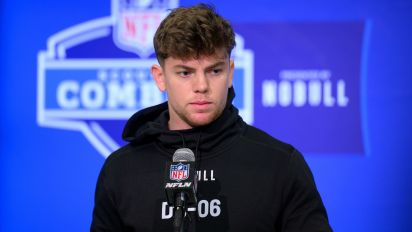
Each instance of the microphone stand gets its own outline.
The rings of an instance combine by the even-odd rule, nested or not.
[[[186,210],[186,203],[185,195],[183,192],[179,192],[181,193],[176,194],[175,207],[174,218],[174,222],[173,226],[174,228],[174,232],[182,232],[186,231],[185,224],[185,220],[184,222]]]

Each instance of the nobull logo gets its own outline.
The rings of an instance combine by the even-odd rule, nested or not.
[[[346,107],[350,101],[346,93],[346,84],[345,80],[341,79],[335,81],[331,79],[331,70],[282,70],[279,75],[280,82],[273,80],[265,80],[262,84],[262,104],[266,107],[272,107],[276,106],[287,107],[291,106],[298,107],[302,107],[306,105],[313,107],[318,107],[322,106],[329,107]]]
[[[46,50],[38,52],[37,121],[40,126],[80,131],[99,153],[106,157],[112,152],[120,147],[123,143],[120,137],[125,122],[135,112],[146,107],[161,103],[167,99],[165,94],[158,90],[150,74],[150,68],[152,64],[157,63],[152,42],[155,31],[162,20],[168,14],[169,10],[178,6],[178,0],[147,0],[143,1],[131,0],[111,0],[112,12],[110,16],[88,21],[63,30],[49,37]],[[240,35],[236,35],[237,46],[233,53],[233,57],[237,63],[235,71],[237,77],[234,84],[239,93],[236,99],[240,113],[246,122],[253,123],[253,53],[243,48],[244,41]]]

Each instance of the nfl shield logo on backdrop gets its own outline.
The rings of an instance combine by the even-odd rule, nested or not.
[[[175,165],[172,164],[170,170],[170,180],[178,181],[182,181],[187,179],[189,176],[189,164],[185,164],[179,163]]]
[[[112,1],[112,13],[114,21],[114,28],[113,39],[117,46],[125,50],[133,52],[140,56],[142,58],[147,58],[154,52],[152,39],[159,25],[164,18],[168,14],[167,10],[176,7],[177,1],[142,0],[118,0],[116,1]]]

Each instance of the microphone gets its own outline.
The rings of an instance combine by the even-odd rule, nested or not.
[[[195,157],[193,152],[187,148],[181,148],[176,150],[174,154],[171,162],[167,162],[166,166],[165,181],[165,189],[168,205],[174,207],[174,227],[175,231],[184,231],[184,225],[183,220],[185,217],[187,208],[193,207],[197,207],[197,199],[196,195],[197,185],[197,179],[195,167]]]

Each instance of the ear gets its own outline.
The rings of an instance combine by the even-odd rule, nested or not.
[[[230,65],[229,63],[230,67],[229,78],[228,82],[229,80],[228,86],[229,88],[232,87],[233,83],[234,67],[235,67],[234,64],[234,60],[232,59],[230,59]]]
[[[160,91],[164,92],[166,89],[165,78],[163,70],[161,66],[156,64],[153,64],[151,68],[151,73],[156,83],[156,84]]]

